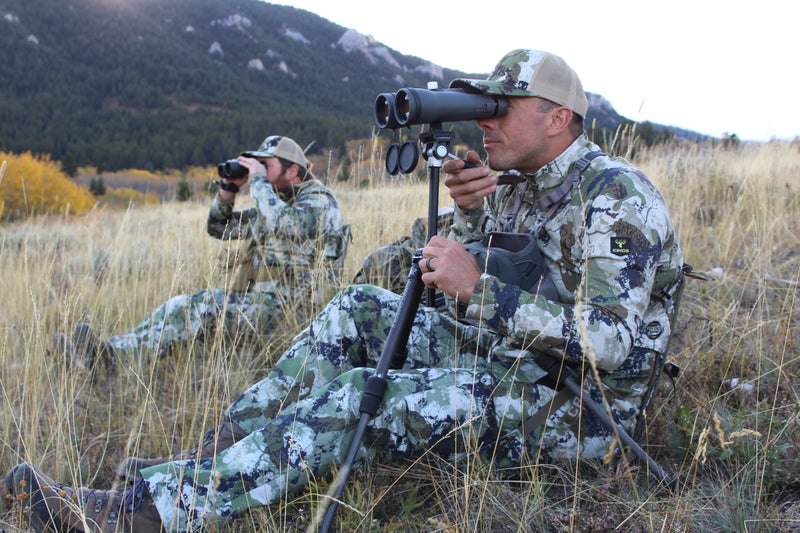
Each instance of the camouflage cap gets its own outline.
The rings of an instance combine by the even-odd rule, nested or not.
[[[588,108],[588,101],[579,78],[573,69],[560,57],[548,52],[528,49],[517,49],[510,52],[503,57],[487,80],[456,79],[451,82],[450,87],[471,89],[485,93],[509,96],[537,96],[568,107],[585,119]]]
[[[264,140],[257,150],[242,152],[240,155],[248,157],[280,157],[306,169],[310,168],[310,163],[304,154],[303,150],[295,141],[290,138],[281,136],[270,136]]]

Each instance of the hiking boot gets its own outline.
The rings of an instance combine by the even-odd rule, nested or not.
[[[162,521],[151,496],[145,486],[144,480],[124,489],[103,491],[87,488],[74,488],[60,484],[45,475],[35,466],[29,463],[22,463],[12,468],[5,476],[6,485],[14,501],[23,505],[28,513],[31,527],[38,533],[46,531],[67,532],[102,533],[120,532],[159,533],[163,531]]]
[[[71,338],[63,333],[57,333],[54,337],[54,352],[64,358],[66,364],[73,368],[81,368],[93,374],[99,358],[108,374],[116,371],[116,358],[112,347],[106,341],[100,341],[89,324],[80,322],[76,327]]]
[[[13,495],[6,485],[5,483],[0,483],[0,511],[7,511],[13,504]]]
[[[94,369],[99,357],[107,373],[109,373],[116,370],[116,358],[112,347],[105,341],[100,341],[89,324],[85,323],[79,323],[75,328],[72,337],[72,345],[76,353],[81,354],[85,354],[86,359],[89,363],[89,368]]]
[[[205,433],[201,448],[186,451],[167,457],[148,459],[133,457],[126,458],[115,470],[116,481],[122,485],[138,482],[141,478],[141,469],[170,462],[186,460],[198,460],[213,457],[242,439],[249,434],[237,424],[227,419],[217,427],[212,429]]]

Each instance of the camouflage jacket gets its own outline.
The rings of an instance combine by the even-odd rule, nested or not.
[[[274,290],[277,286],[311,288],[311,284],[320,280],[320,266],[324,267],[329,282],[338,283],[337,275],[343,263],[349,238],[349,227],[344,224],[338,202],[332,191],[316,180],[304,181],[285,194],[277,192],[263,175],[250,179],[250,195],[256,206],[234,212],[234,199],[224,200],[217,196],[212,202],[207,222],[207,232],[213,237],[224,240],[248,239],[247,261],[254,270],[269,273],[255,280],[261,282],[255,290]]]
[[[631,353],[649,349],[664,353],[670,334],[669,311],[658,299],[658,292],[676,278],[682,265],[682,257],[668,210],[660,193],[643,173],[622,159],[603,155],[594,159],[581,176],[579,188],[568,194],[549,219],[535,202],[555,190],[568,176],[579,158],[599,148],[582,135],[555,159],[519,184],[499,186],[478,211],[466,212],[456,207],[452,237],[464,243],[480,241],[489,231],[534,232],[548,271],[556,287],[560,301],[551,301],[502,282],[494,276],[483,274],[465,310],[465,317],[479,322],[504,336],[503,344],[495,353],[511,357],[525,357],[529,350],[539,350],[575,363],[583,362],[586,355],[593,357],[599,370],[610,371],[620,368],[621,377],[640,378],[644,363],[625,361]]]

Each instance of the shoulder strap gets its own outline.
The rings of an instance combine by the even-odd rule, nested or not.
[[[550,219],[564,198],[572,191],[579,187],[581,174],[590,166],[592,160],[602,155],[607,155],[600,151],[590,151],[576,161],[572,171],[557,189],[537,201],[537,207],[542,211],[547,213],[540,224]]]

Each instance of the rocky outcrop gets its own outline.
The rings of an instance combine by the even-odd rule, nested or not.
[[[347,29],[335,44],[343,49],[346,53],[359,52],[363,54],[371,63],[376,64],[380,59],[397,68],[402,68],[400,64],[392,55],[388,48],[382,45],[371,36],[366,36],[352,29]]]
[[[312,42],[309,40],[299,32],[287,27],[282,27],[282,34],[287,37],[297,42],[304,44],[309,44]]]
[[[208,52],[211,56],[216,54],[221,57],[225,56],[223,51],[220,43],[216,41],[210,45]]]
[[[211,26],[219,25],[223,27],[232,27],[240,29],[248,28],[252,26],[252,23],[250,19],[239,14],[232,14],[224,19],[220,19],[212,21]]]

